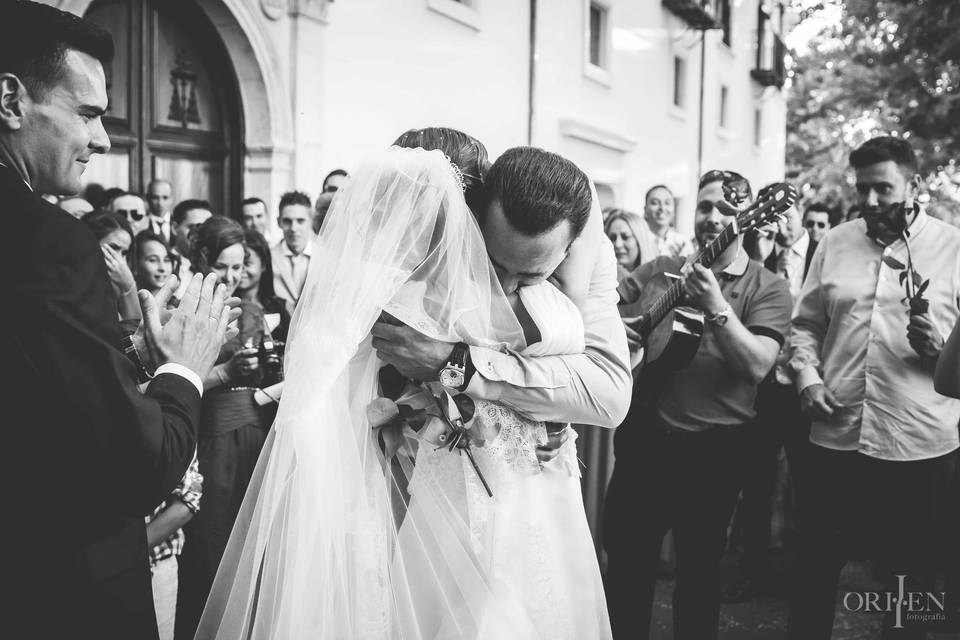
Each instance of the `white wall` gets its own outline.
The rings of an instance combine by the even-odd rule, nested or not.
[[[315,196],[325,173],[336,167],[351,169],[367,154],[388,144],[408,128],[448,124],[482,139],[494,157],[508,147],[528,142],[530,0],[472,0],[473,10],[451,0],[291,0],[285,5],[297,9],[268,18],[261,6],[285,4],[260,0],[197,0],[218,27],[238,68],[245,113],[247,195],[256,193],[274,204],[282,191],[297,187]],[[600,75],[584,71],[588,0],[537,0],[533,144],[564,154],[580,164],[594,179],[612,186],[617,204],[640,212],[645,191],[656,183],[668,184],[682,202],[676,225],[690,233],[695,202],[699,84],[700,34],[664,9],[659,0],[603,0],[609,8],[610,38],[608,71]],[[722,44],[720,32],[707,32],[703,169],[726,168],[744,173],[757,187],[783,177],[786,103],[780,90],[760,87],[748,74],[755,63],[757,0],[733,0],[732,47]],[[674,54],[687,59],[686,109],[672,107]],[[719,84],[729,85],[731,126],[719,132]],[[759,148],[752,143],[755,107],[762,108],[764,137]],[[47,0],[81,13],[90,0]]]
[[[641,212],[645,190],[657,183],[667,184],[681,201],[677,222],[681,231],[691,233],[697,174],[697,147],[701,36],[655,1],[608,0],[610,29],[609,64],[605,75],[584,71],[588,0],[555,0],[538,12],[535,144],[561,152],[580,164],[595,179],[613,185],[618,205]],[[720,31],[707,32],[704,95],[703,170],[722,167],[744,173],[756,187],[784,176],[785,108],[783,95],[775,89],[764,89],[749,77],[755,62],[757,0],[733,1],[731,46],[723,45]],[[673,106],[674,54],[687,60],[685,109]],[[729,128],[719,132],[719,95],[721,82],[729,86]],[[763,110],[764,141],[760,149],[753,146],[755,105]]]
[[[479,138],[494,156],[510,146],[527,143],[529,4],[515,0],[479,0],[478,29],[429,8],[427,0],[350,0],[330,5],[324,45],[326,55],[320,80],[323,84],[323,136],[318,155],[297,168],[298,185],[313,192],[319,188],[323,174],[335,167],[351,168],[373,150],[383,148],[408,128],[443,125],[461,129]]]

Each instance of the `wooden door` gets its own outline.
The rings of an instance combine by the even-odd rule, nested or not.
[[[96,0],[84,16],[106,28],[113,35],[117,54],[106,72],[110,105],[104,122],[113,147],[108,155],[92,162],[84,179],[109,187],[120,187],[143,193],[152,178],[166,178],[173,184],[174,201],[190,198],[208,199],[216,213],[236,216],[242,192],[242,117],[237,79],[223,43],[209,19],[192,0]]]

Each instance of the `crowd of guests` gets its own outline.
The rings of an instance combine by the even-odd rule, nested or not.
[[[865,145],[851,157],[861,198],[845,225],[833,207],[813,199],[790,206],[778,221],[746,233],[739,253],[716,279],[705,275],[703,290],[687,291],[687,303],[709,310],[703,344],[691,362],[671,374],[653,402],[635,388],[633,407],[617,437],[617,451],[635,451],[630,466],[616,467],[606,506],[607,589],[616,637],[646,637],[663,536],[672,530],[677,551],[677,589],[673,599],[676,637],[710,637],[715,634],[720,603],[741,601],[769,589],[771,547],[786,544],[797,553],[790,637],[829,638],[839,571],[849,555],[876,560],[877,576],[895,591],[894,576],[906,576],[907,589],[933,591],[942,577],[954,606],[958,562],[943,572],[949,548],[937,544],[957,532],[956,503],[950,512],[947,495],[955,493],[958,405],[933,391],[933,365],[943,345],[934,336],[948,331],[958,316],[956,282],[937,273],[957,273],[960,232],[934,219],[917,204],[903,236],[856,216],[917,195],[914,154],[904,142],[886,137]],[[316,200],[297,190],[281,196],[274,226],[268,203],[248,196],[234,216],[217,215],[208,201],[190,198],[174,203],[172,183],[154,179],[143,195],[113,188],[59,200],[59,207],[87,223],[100,243],[122,325],[132,332],[140,321],[139,289],[159,296],[173,274],[181,284],[168,295],[174,306],[193,273],[214,274],[241,303],[240,335],[223,347],[218,363],[204,380],[203,414],[196,457],[173,493],[146,519],[160,638],[192,637],[277,405],[269,390],[279,375],[284,340],[308,272],[314,238],[346,171],[330,172]],[[675,196],[665,184],[647,190],[642,215],[618,208],[603,209],[603,223],[618,263],[622,305],[633,303],[658,274],[679,270],[732,219],[716,202],[733,199],[744,207],[755,198],[750,181],[733,171],[710,171],[699,180],[693,238],[675,230]],[[876,269],[855,275],[857,262],[897,255],[870,264],[894,266],[935,283],[917,294]],[[732,546],[741,554],[737,573],[722,585],[718,560]],[[899,497],[896,508],[856,497],[860,492]],[[911,306],[911,296],[929,300],[926,310]],[[639,509],[640,518],[629,524],[622,517]],[[771,186],[756,193],[763,200]]]
[[[194,274],[215,274],[230,295],[240,299],[239,335],[225,344],[215,365],[203,381],[202,414],[196,456],[179,484],[146,520],[155,606],[161,639],[192,638],[243,498],[278,405],[270,390],[282,379],[282,356],[290,319],[304,285],[312,251],[312,244],[335,194],[348,174],[339,168],[328,175],[316,200],[297,190],[281,196],[273,225],[269,205],[259,197],[244,198],[235,216],[219,215],[207,200],[189,198],[174,202],[174,185],[166,179],[153,179],[143,195],[119,189],[86,188],[85,197],[52,198],[63,210],[87,224],[100,244],[122,328],[133,334],[142,319],[138,291],[144,289],[173,309]]]
[[[851,559],[871,561],[882,605],[855,609],[884,615],[884,637],[922,638],[930,624],[957,625],[960,570],[956,540],[960,538],[960,477],[957,465],[960,384],[954,371],[958,358],[943,341],[947,335],[956,350],[960,301],[960,229],[932,215],[918,203],[921,183],[913,150],[902,138],[878,137],[864,144],[849,156],[859,196],[849,220],[839,219],[832,207],[815,200],[789,207],[777,222],[744,234],[742,250],[716,276],[694,266],[696,285],[687,284],[683,303],[704,312],[704,336],[694,356],[678,366],[636,371],[631,411],[615,435],[616,463],[606,499],[603,539],[608,556],[607,595],[615,638],[648,638],[663,537],[672,530],[676,549],[676,586],[673,597],[674,638],[717,637],[720,604],[771,592],[773,542],[791,547],[788,637],[803,640],[831,638],[841,569]],[[699,181],[692,241],[673,230],[672,194],[661,184],[647,191],[644,217],[617,209],[605,211],[605,227],[619,261],[622,314],[665,274],[687,273],[682,260],[713,241],[738,211],[716,204],[720,198],[747,206],[755,197],[749,181],[733,171],[710,171]],[[720,557],[733,546],[741,554],[738,571],[721,583]],[[771,194],[773,184],[756,193],[760,201]],[[628,334],[639,325],[625,316]]]

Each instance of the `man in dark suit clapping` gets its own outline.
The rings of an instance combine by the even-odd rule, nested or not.
[[[81,175],[94,154],[105,153],[111,145],[100,120],[108,106],[103,64],[113,55],[110,35],[78,18],[43,5],[19,1],[0,4],[0,44],[0,214],[8,242],[0,259],[0,285],[4,302],[0,331],[5,373],[0,398],[4,407],[4,577],[8,586],[2,607],[3,629],[11,637],[52,638],[156,638],[144,519],[175,487],[194,455],[203,376],[209,371],[225,337],[231,313],[215,278],[192,281],[180,307],[162,324],[159,312],[172,287],[163,290],[157,300],[140,291],[145,321],[133,337],[122,334],[101,251],[91,232],[80,222],[41,199],[39,193],[72,194],[81,191]],[[152,380],[142,395],[136,384],[152,375]]]

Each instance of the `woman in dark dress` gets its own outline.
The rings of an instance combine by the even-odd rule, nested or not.
[[[199,468],[204,477],[204,493],[200,511],[185,529],[186,541],[181,559],[181,583],[178,601],[176,637],[192,639],[210,588],[276,409],[276,405],[259,406],[253,398],[256,390],[272,382],[265,379],[261,344],[270,343],[266,316],[273,312],[275,304],[269,294],[264,305],[259,296],[246,300],[251,289],[268,294],[265,280],[272,286],[272,275],[250,276],[251,256],[256,254],[261,264],[269,265],[269,251],[261,257],[259,247],[248,251],[244,230],[238,223],[225,217],[214,216],[198,227],[192,240],[191,263],[195,273],[217,273],[230,294],[242,297],[239,335],[224,346],[217,364],[204,381],[203,410],[198,439]],[[278,323],[286,331],[285,314]],[[266,244],[261,235],[253,245]]]

